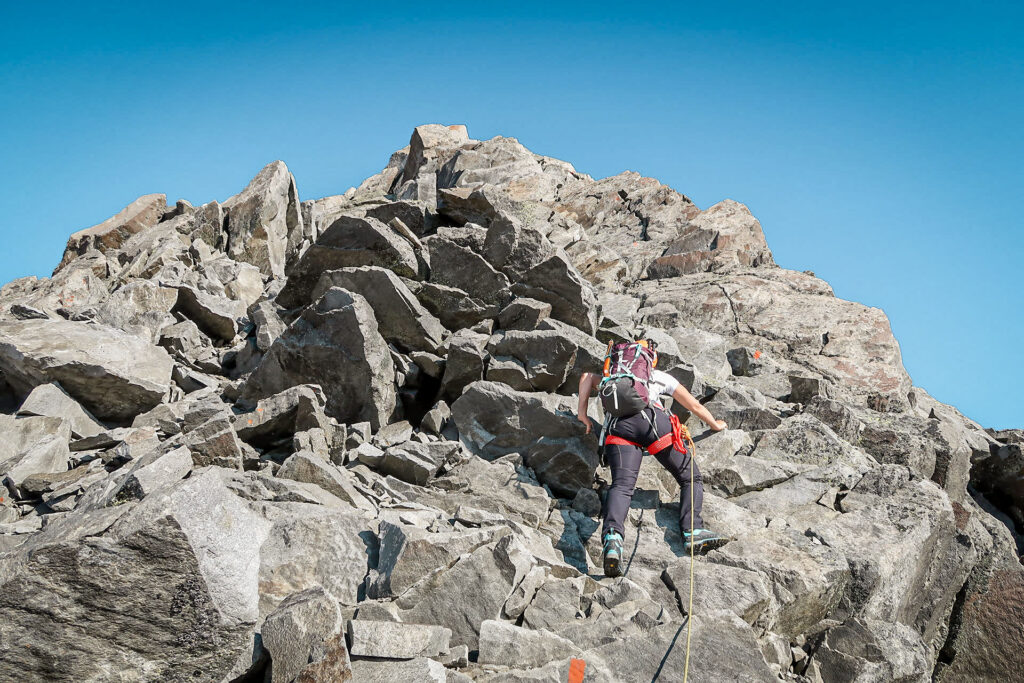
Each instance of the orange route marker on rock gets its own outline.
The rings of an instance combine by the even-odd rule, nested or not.
[[[585,661],[581,659],[571,658],[570,663],[568,679],[568,683],[583,683],[585,668]]]

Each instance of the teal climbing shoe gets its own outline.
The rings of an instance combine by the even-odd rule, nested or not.
[[[606,577],[617,577],[621,575],[620,565],[622,557],[622,549],[623,537],[617,532],[613,530],[608,532],[604,535],[603,558],[603,563],[604,573]]]
[[[692,549],[692,554],[697,555],[703,554],[726,544],[730,539],[706,529],[694,529],[692,532],[688,531],[683,531],[683,537],[684,543],[683,548],[686,553],[690,554]]]

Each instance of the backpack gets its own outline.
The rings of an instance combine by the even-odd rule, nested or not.
[[[649,406],[651,399],[649,384],[653,371],[657,364],[656,344],[651,340],[640,340],[635,342],[622,342],[614,344],[610,342],[604,364],[604,375],[599,386],[599,396],[606,414],[616,418],[627,417],[637,414]]]

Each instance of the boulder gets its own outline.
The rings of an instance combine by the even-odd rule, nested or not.
[[[724,610],[733,612],[748,624],[764,627],[772,614],[775,604],[772,588],[764,576],[754,571],[695,560],[692,564],[694,591],[693,615],[709,615]],[[691,561],[689,557],[683,557],[666,569],[662,577],[668,587],[676,593],[684,614],[689,613],[689,602],[691,575]]]
[[[415,681],[425,683],[446,683],[450,680],[448,676],[448,671],[441,663],[429,658],[417,658],[409,660],[357,660],[352,662],[353,681],[361,683],[392,683],[396,681]]]
[[[546,630],[534,630],[521,627],[508,622],[488,619],[481,624],[480,630],[478,662],[485,664],[531,668],[542,666],[552,661],[566,659],[579,654],[579,649],[570,641]]]
[[[374,311],[381,335],[404,352],[415,351],[438,352],[442,347],[445,331],[439,320],[428,312],[399,278],[391,271],[375,266],[358,267],[325,272],[313,290],[313,300],[332,287],[338,287],[363,296]]]
[[[443,625],[452,630],[451,645],[466,645],[472,650],[478,650],[481,624],[486,620],[499,618],[502,606],[519,580],[526,570],[517,566],[518,562],[509,552],[511,537],[506,537],[496,542],[482,546],[460,559],[450,568],[433,574],[413,590],[405,593],[399,599],[401,621],[409,623]],[[452,600],[452,595],[460,595],[460,600]]]
[[[555,331],[548,330],[527,331],[505,331],[492,336],[487,345],[487,351],[494,357],[512,357],[520,363],[533,390],[554,392],[564,383],[575,363],[577,347],[571,340]]]
[[[155,671],[164,680],[191,678],[194,671],[203,672],[199,680],[218,681],[230,670],[235,661],[252,650],[252,631],[258,617],[259,552],[271,524],[227,490],[217,468],[203,471],[134,505],[121,505],[63,519],[64,524],[53,524],[14,553],[0,558],[2,582],[0,593],[0,640],[6,644],[5,672],[21,679],[87,680],[106,677],[109,671]]]
[[[497,305],[499,309],[510,301],[509,282],[506,276],[492,267],[484,258],[469,248],[458,244],[452,240],[438,235],[424,239],[424,243],[430,254],[431,266],[430,283],[459,289],[465,292],[471,297],[489,304]]]
[[[25,396],[36,386],[56,382],[87,410],[100,419],[115,421],[127,421],[159,404],[169,389],[172,361],[163,349],[151,346],[139,338],[109,327],[77,323],[61,320],[28,320],[24,321],[0,321],[0,368],[9,384]]]
[[[425,485],[459,448],[459,444],[451,442],[421,443],[412,440],[401,444],[387,448],[377,468],[383,473],[417,485]]]
[[[590,335],[596,333],[598,320],[597,299],[592,287],[578,272],[564,252],[560,251],[523,273],[511,291],[518,297],[528,297],[550,304],[552,308],[551,316],[575,327]]]
[[[444,375],[442,379],[441,390],[442,395],[453,400],[459,398],[466,386],[476,381],[483,379],[485,366],[486,356],[485,348],[488,342],[488,336],[469,330],[460,330],[449,339]]]
[[[414,659],[420,657],[436,657],[448,651],[451,630],[440,626],[409,624],[387,621],[370,621],[359,619],[348,621],[348,634],[351,641],[351,652],[353,656],[393,659]]]
[[[720,270],[731,266],[752,267],[775,266],[772,255],[768,247],[760,224],[743,204],[727,199],[708,208],[689,221],[678,237],[669,243],[663,255],[653,261],[648,268],[648,275],[653,278],[673,277],[684,274]]]
[[[246,305],[242,302],[204,292],[189,286],[178,287],[178,297],[175,309],[196,323],[199,328],[210,337],[229,342],[233,340],[246,320]]]
[[[585,434],[585,427],[575,418],[573,400],[537,393],[518,392],[500,383],[483,381],[471,384],[457,401],[452,404],[452,415],[463,443],[474,453],[490,460],[515,452],[524,454],[528,465],[535,470],[540,481],[550,486],[556,494],[573,497],[580,488],[590,488],[597,463],[597,447],[595,434]]]
[[[451,330],[459,330],[472,327],[482,322],[493,318],[499,314],[501,308],[496,304],[472,297],[466,292],[460,289],[431,282],[418,283],[406,280],[407,284],[427,310],[438,318],[445,327]]]
[[[552,310],[551,304],[526,297],[522,297],[514,300],[499,312],[498,319],[499,324],[502,330],[512,330],[531,331],[536,329],[538,324],[549,316]]]
[[[119,494],[122,498],[129,497],[137,499],[141,499],[151,494],[162,487],[171,485],[188,475],[194,467],[193,455],[186,447],[177,447],[165,453],[155,454],[155,458],[141,460],[137,465],[133,467],[126,478]]]
[[[375,513],[376,507],[356,486],[352,476],[347,470],[340,468],[327,460],[316,456],[310,451],[299,451],[287,458],[277,473],[278,477],[316,485],[329,493],[359,509]]]
[[[930,654],[920,635],[910,627],[902,624],[869,619],[855,618],[827,631],[822,641],[815,650],[813,658],[823,680],[927,681],[932,679],[932,667]]]
[[[221,206],[227,215],[227,253],[232,259],[257,266],[264,275],[279,278],[284,276],[286,260],[294,251],[301,239],[303,226],[295,180],[283,162],[275,161],[264,167],[242,192],[226,200]]]
[[[294,681],[340,681],[352,678],[351,666],[342,630],[343,620],[338,604],[319,586],[289,596],[275,611],[268,615],[261,628],[261,642],[271,656],[271,683],[290,683]],[[334,676],[329,678],[324,675],[329,671]]]
[[[376,219],[341,216],[335,220],[301,256],[290,264],[287,272],[288,281],[277,297],[277,304],[292,309],[312,302],[314,288],[324,272],[346,268],[372,266],[385,268],[401,276],[416,279],[420,277],[418,261],[412,245],[395,230]]]
[[[270,446],[290,435],[313,428],[325,429],[330,427],[329,421],[324,412],[326,398],[318,383],[290,387],[276,394],[259,400],[251,410],[239,414],[233,418],[233,426],[241,439],[254,445],[263,447]]]
[[[101,423],[63,390],[58,383],[39,385],[33,389],[17,411],[19,416],[44,416],[63,419],[69,422],[72,436],[79,438],[97,435],[105,429]]]
[[[326,413],[342,422],[369,421],[374,429],[388,423],[396,405],[393,364],[385,341],[380,335],[373,311],[363,298],[338,288],[331,288],[302,313],[274,343],[242,388],[242,397],[251,400],[267,397],[296,385],[314,383],[325,387]]]

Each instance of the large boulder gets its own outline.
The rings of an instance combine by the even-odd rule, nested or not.
[[[287,272],[288,280],[278,296],[277,302],[284,307],[292,308],[308,304],[312,298],[314,288],[324,272],[351,267],[374,266],[386,268],[401,276],[412,278],[420,278],[418,261],[412,245],[400,232],[376,219],[343,215],[335,220],[300,257],[290,263]]]
[[[424,308],[400,278],[387,269],[372,266],[357,268],[347,268],[325,272],[312,292],[314,300],[330,287],[338,287],[363,296],[375,312],[380,333],[384,338],[404,351],[419,351],[436,352],[440,350],[444,341],[445,331],[439,320]]]
[[[280,278],[284,276],[286,260],[298,245],[296,239],[302,235],[303,226],[295,180],[283,162],[275,161],[264,167],[242,192],[226,200],[222,206],[227,215],[227,253],[232,259],[257,266],[264,275]]]
[[[98,418],[115,421],[127,421],[159,404],[168,392],[173,362],[163,349],[149,345],[142,339],[112,328],[60,320],[27,320],[23,321],[0,321],[0,368],[8,384],[25,396],[36,386],[57,381],[67,393]]]
[[[453,418],[463,443],[474,453],[490,460],[515,452],[524,454],[527,464],[535,470],[540,481],[550,486],[553,492],[572,498],[580,488],[590,488],[597,463],[596,435],[585,433],[585,428],[575,417],[572,399],[531,392],[518,392],[501,383],[482,381],[471,384],[451,406]]]
[[[252,630],[258,618],[258,577],[260,548],[272,525],[227,489],[219,471],[213,467],[134,505],[129,504],[68,518],[50,527],[12,554],[0,557],[2,584],[0,592],[0,643],[4,644],[6,673],[18,679],[99,680],[113,672],[142,672],[161,680],[220,681],[239,658],[252,649]]]
[[[380,336],[375,316],[364,298],[339,288],[332,288],[327,291],[294,322],[273,344],[242,389],[242,397],[252,400],[268,397],[296,385],[317,383],[324,387],[327,414],[343,422],[369,421],[374,429],[387,424],[396,407],[393,364],[385,340]]]
[[[58,383],[42,384],[34,388],[18,409],[18,416],[42,416],[67,420],[70,425],[72,437],[79,438],[95,436],[105,430],[104,425],[100,422],[64,391]]]

